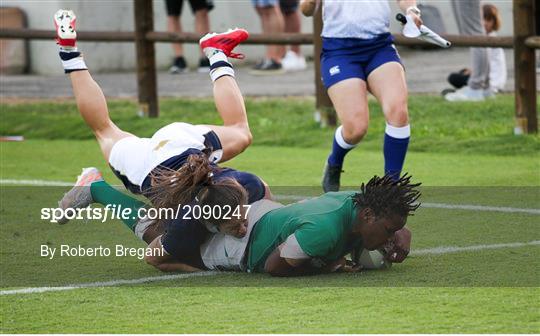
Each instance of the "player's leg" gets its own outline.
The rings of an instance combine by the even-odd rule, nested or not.
[[[410,129],[407,104],[408,94],[403,66],[399,62],[392,61],[379,66],[369,74],[368,79],[369,90],[375,96],[382,106],[386,121],[386,127],[384,141],[385,174],[390,174],[399,178],[404,162],[408,147],[410,136]]]
[[[243,55],[232,53],[233,48],[247,38],[249,34],[244,30],[240,29],[236,29],[225,33],[219,34],[208,34],[200,40],[201,47],[210,61],[210,76],[214,84],[213,92],[216,107],[223,121],[223,126],[209,125],[205,125],[216,133],[220,140],[223,150],[223,156],[221,161],[226,161],[237,155],[250,145],[252,137],[250,131],[243,97],[237,84],[234,77],[234,70],[232,66],[228,61],[228,57],[238,58],[242,58]]]
[[[333,140],[332,149],[326,164],[322,183],[324,192],[333,191],[338,191],[340,186],[340,177],[345,157],[362,139],[367,132],[369,119],[366,82],[359,78],[348,78],[333,85],[328,89],[328,93],[340,121],[342,125],[336,129]]]
[[[163,233],[164,229],[151,224],[154,222],[146,218],[139,218],[139,209],[146,207],[145,203],[127,195],[119,191],[110,185],[103,179],[100,171],[97,168],[91,167],[89,168],[84,168],[75,185],[71,190],[67,192],[59,203],[59,207],[65,210],[70,209],[86,208],[92,204],[97,203],[110,208],[111,210],[116,209],[123,209],[131,209],[131,214],[121,217],[122,222],[141,239],[148,243],[152,242],[155,238]],[[62,218],[58,222],[63,225],[68,222],[68,218]]]
[[[340,178],[345,157],[361,140],[367,132],[369,120],[367,97],[367,89],[364,71],[355,56],[343,56],[327,51],[321,56],[321,74],[331,100],[342,125],[336,129],[333,140],[332,150],[327,160],[324,171],[322,184],[324,192],[333,191],[338,191],[340,186]],[[326,50],[341,50],[341,40],[328,39],[322,43],[326,43]]]
[[[80,71],[74,71],[69,74],[71,80],[72,86],[78,109],[85,122],[92,130],[100,146],[102,152],[106,159],[108,160],[112,147],[117,141],[126,137],[130,137],[135,136],[118,128],[110,119],[106,101],[102,91],[98,84],[92,78],[88,70],[82,70]]]
[[[54,15],[55,24],[57,28],[57,42],[60,46],[60,50],[59,54],[66,73],[69,74],[78,109],[85,122],[93,131],[104,155],[107,160],[112,146],[120,139],[133,135],[127,132],[121,130],[110,120],[107,105],[104,95],[100,87],[93,79],[89,72],[81,54],[76,47],[75,16],[72,11],[64,10],[60,10]]]

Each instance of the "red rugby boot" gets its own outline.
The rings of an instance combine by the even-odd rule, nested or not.
[[[71,48],[75,48],[76,40],[77,35],[75,29],[76,17],[73,11],[61,9],[56,12],[54,16],[54,20],[56,31],[57,36],[56,38],[57,44],[64,48],[70,49]]]
[[[232,50],[239,44],[244,41],[248,38],[249,34],[245,29],[235,28],[223,33],[209,33],[200,39],[199,43],[201,48],[206,55],[210,55],[214,53],[215,50],[219,50],[223,52],[227,57],[242,59],[245,57],[243,54],[237,53],[233,53]]]

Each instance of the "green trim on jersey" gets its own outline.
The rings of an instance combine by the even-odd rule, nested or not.
[[[336,260],[343,256],[351,246],[347,246],[347,240],[357,214],[352,197],[357,192],[331,192],[316,198],[286,206],[269,212],[258,221],[253,230],[248,252],[248,270],[252,272],[264,272],[264,265],[269,255],[293,233],[303,251],[311,257],[320,259],[326,262]]]

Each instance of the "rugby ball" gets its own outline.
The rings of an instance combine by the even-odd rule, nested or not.
[[[384,259],[384,250],[376,250],[370,251],[366,249],[363,249],[360,256],[358,261],[362,268],[367,270],[378,269],[385,269],[391,267],[392,263]]]

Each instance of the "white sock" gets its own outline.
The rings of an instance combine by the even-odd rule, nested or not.
[[[83,58],[81,53],[75,48],[68,50],[61,48],[59,53],[61,60],[65,73],[69,73],[75,71],[82,70],[86,70],[88,69]]]
[[[347,143],[343,137],[342,132],[342,130],[343,126],[339,126],[336,130],[335,135],[335,139],[337,143],[341,148],[346,149],[351,149],[357,146]]]
[[[386,122],[386,126],[385,133],[390,136],[397,139],[405,139],[410,137],[411,133],[410,126],[409,124],[405,126],[401,127],[395,127],[387,123]]]
[[[209,60],[210,64],[210,65],[222,61],[230,64],[227,57],[222,51],[217,49],[213,49],[209,56],[208,54],[207,56]]]
[[[219,78],[223,76],[228,76],[235,77],[234,70],[232,66],[228,61],[227,57],[222,51],[215,49],[211,50],[205,50],[205,53],[209,59],[210,65],[210,76],[213,82],[214,82]]]

